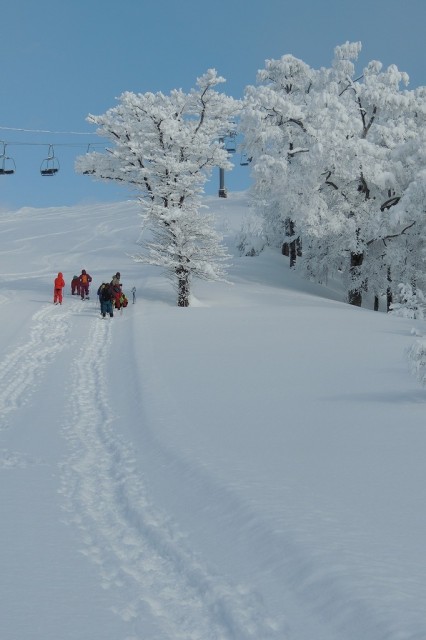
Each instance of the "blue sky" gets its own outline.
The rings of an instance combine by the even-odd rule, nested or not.
[[[190,89],[199,75],[212,66],[228,80],[222,89],[236,98],[242,97],[246,86],[255,83],[257,70],[263,67],[265,60],[290,53],[314,67],[330,65],[335,45],[348,41],[361,41],[363,45],[360,68],[369,60],[378,59],[385,65],[394,64],[409,74],[411,88],[426,84],[425,45],[426,3],[422,0],[297,0],[208,0],[77,0],[54,3],[50,0],[15,0],[2,3],[0,140],[6,143],[6,154],[14,159],[17,171],[11,176],[0,176],[0,210],[19,208],[23,206],[50,207],[87,202],[119,201],[134,196],[125,188],[98,182],[74,173],[74,158],[87,150],[87,143],[101,142],[85,119],[89,113],[100,114],[116,104],[116,98],[123,92],[169,91],[174,88]],[[249,183],[249,170],[239,166],[236,156],[237,168],[226,176],[226,187],[232,191],[246,188]],[[54,177],[41,177],[40,168],[51,143],[61,168]],[[208,187],[208,193],[217,193],[219,176],[215,173]],[[53,133],[34,133],[41,130]]]

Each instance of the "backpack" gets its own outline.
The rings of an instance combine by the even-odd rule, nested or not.
[[[88,282],[88,278],[87,274],[82,274],[81,277],[81,281],[83,285],[86,285]]]
[[[110,301],[113,297],[113,293],[110,286],[111,285],[105,284],[100,292],[100,297],[101,301],[105,301],[103,302]]]

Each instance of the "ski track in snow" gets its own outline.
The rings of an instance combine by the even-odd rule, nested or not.
[[[130,444],[123,442],[118,434],[119,418],[114,413],[107,389],[108,346],[112,343],[114,331],[122,328],[113,321],[87,315],[88,330],[85,342],[72,356],[70,375],[72,393],[64,420],[63,432],[71,452],[62,465],[62,493],[69,522],[80,529],[83,553],[98,566],[102,587],[113,590],[117,613],[132,629],[126,640],[139,640],[147,636],[142,625],[148,617],[158,629],[149,635],[149,640],[282,640],[286,636],[265,615],[263,605],[254,592],[243,586],[229,583],[210,569],[188,546],[185,537],[171,520],[151,502],[143,484],[143,469],[137,468]],[[63,306],[44,305],[32,315],[27,339],[4,356],[0,364],[0,431],[7,429],[9,416],[25,404],[39,385],[48,367],[66,347],[74,326],[75,315],[87,309],[86,305],[73,301]],[[397,619],[390,623],[377,618],[339,578],[339,571],[318,572],[312,578],[312,571],[306,571],[307,557],[290,544],[285,573],[289,576],[300,576],[292,582],[294,590],[319,613],[327,611],[331,619],[319,621],[324,626],[332,619],[343,622],[341,627],[356,628],[358,615],[368,627],[377,629],[377,637],[399,637]],[[0,448],[0,470],[15,469],[42,462],[25,454]],[[415,352],[409,354],[424,374],[425,339],[417,342]],[[286,548],[285,542],[278,545],[262,530],[258,548]]]
[[[23,406],[29,399],[37,387],[42,375],[49,363],[53,361],[56,355],[66,347],[67,343],[66,337],[71,329],[71,313],[75,312],[76,308],[58,308],[52,305],[45,305],[31,317],[30,334],[28,340],[12,351],[5,355],[0,365],[0,432],[9,428],[8,419],[9,414]],[[11,452],[3,448],[0,452],[0,468],[24,467],[29,464],[41,462],[19,452]]]
[[[7,449],[0,449],[0,469],[7,469],[24,468],[30,465],[35,464],[42,464],[41,460],[25,454],[20,452],[12,452]]]
[[[71,395],[64,431],[71,449],[70,456],[64,461],[61,492],[64,497],[67,520],[80,530],[83,542],[82,552],[99,567],[103,588],[116,588],[116,613],[131,625],[133,634],[127,640],[146,638],[142,622],[147,615],[158,631],[150,634],[150,640],[255,640],[283,637],[265,616],[262,603],[250,590],[238,585],[229,584],[221,577],[210,571],[188,547],[185,538],[163,512],[150,502],[143,484],[143,470],[137,469],[130,446],[121,440],[115,427],[120,419],[114,415],[111,400],[108,396],[106,374],[108,347],[111,343],[116,321],[93,319],[85,344],[73,361],[71,388],[77,390]]]
[[[0,425],[4,430],[6,415],[25,403],[36,385],[36,380],[40,373],[54,357],[56,353],[64,348],[64,339],[69,327],[63,317],[51,312],[57,310],[53,307],[44,307],[33,315],[29,340],[10,353],[6,355],[0,366]]]

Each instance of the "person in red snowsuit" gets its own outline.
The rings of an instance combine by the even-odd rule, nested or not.
[[[74,275],[72,280],[71,283],[71,291],[72,295],[80,295],[80,283],[79,276],[75,275]]]
[[[65,281],[64,281],[62,272],[59,272],[57,276],[54,281],[54,304],[62,304],[63,296],[63,289],[65,286]]]
[[[84,298],[89,296],[89,285],[92,280],[92,277],[83,269],[80,276],[79,277],[80,287],[80,291],[81,299],[84,300]]]

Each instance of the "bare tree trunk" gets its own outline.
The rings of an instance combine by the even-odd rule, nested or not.
[[[290,268],[295,266],[297,257],[302,257],[302,247],[300,238],[299,237],[289,242],[283,242],[281,250],[283,256],[290,257]],[[294,237],[295,226],[293,221],[289,217],[285,221],[285,235],[289,237]]]
[[[285,236],[290,237],[294,234],[294,225],[293,221],[289,218],[286,218],[284,223],[285,231]],[[286,241],[286,242],[283,243],[282,248],[282,255],[289,257],[290,255],[290,243]]]
[[[393,302],[393,296],[391,286],[392,281],[391,276],[391,272],[390,267],[388,267],[387,272],[387,280],[389,284],[388,285],[386,294],[387,304],[387,311],[388,313]]]
[[[358,279],[358,273],[357,273],[363,262],[364,254],[362,253],[353,253],[352,251],[350,259],[350,271],[352,279],[354,280]],[[348,292],[348,302],[352,305],[361,307],[362,303],[362,298],[361,287],[354,289],[350,289]]]
[[[294,267],[296,263],[297,249],[296,244],[296,240],[293,240],[290,244],[289,246],[290,250],[290,267]]]
[[[189,296],[190,292],[189,277],[189,271],[182,266],[176,269],[176,273],[178,278],[178,301],[177,303],[179,307],[189,307]]]

